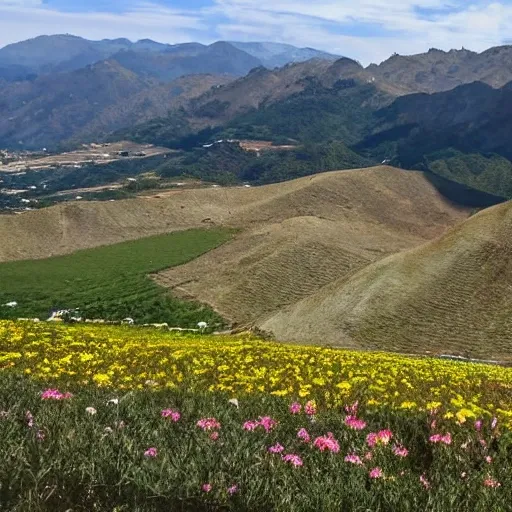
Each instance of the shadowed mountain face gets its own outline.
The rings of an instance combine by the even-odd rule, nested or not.
[[[4,115],[0,117],[0,146],[39,148],[57,146],[64,140],[76,139],[82,143],[89,138],[93,140],[118,128],[164,114],[182,99],[201,94],[213,86],[225,84],[230,80],[226,77],[198,76],[185,78],[166,84],[160,84],[153,79],[141,77],[112,60],[103,62],[69,73],[42,76],[33,81],[7,84],[0,88],[0,110]]]
[[[212,74],[242,76],[246,74],[252,69],[261,65],[261,61],[228,43],[218,42],[206,47],[192,48],[186,47],[184,51],[172,50],[161,52],[124,51],[116,54],[112,57],[124,67],[140,75],[156,78],[163,81],[169,81],[185,75],[210,73]]]
[[[404,167],[428,170],[442,177],[451,179],[486,192],[508,198],[512,198],[512,147],[510,143],[512,139],[512,83],[499,90],[477,81],[443,93],[411,95],[399,98],[390,105],[375,114],[372,134],[357,144],[355,149],[378,158],[386,158]]]

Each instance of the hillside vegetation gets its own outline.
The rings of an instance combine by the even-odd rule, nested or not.
[[[394,255],[330,284],[316,294],[263,322],[260,326],[275,333],[280,339],[293,339],[365,348],[393,350],[405,353],[418,352],[445,353],[489,359],[510,360],[512,343],[512,312],[510,298],[512,283],[512,246],[510,242],[512,226],[512,203],[509,202],[483,211],[457,226],[438,239],[414,249]]]
[[[70,255],[34,261],[30,260],[0,264],[0,318],[30,317],[49,318],[51,311],[78,308],[78,312],[72,316],[93,319],[121,320],[129,316],[139,323],[166,322],[171,326],[194,327],[200,321],[205,321],[212,325],[222,326],[223,320],[211,310],[199,304],[179,301],[148,278],[149,273],[184,263],[214,248],[230,239],[232,232],[224,229],[186,231],[77,252]],[[2,305],[12,301],[18,302],[18,307],[12,308]]]

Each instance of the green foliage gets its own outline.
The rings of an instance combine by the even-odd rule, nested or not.
[[[218,246],[229,239],[232,233],[225,229],[193,230],[162,235],[119,244],[80,251],[73,254],[41,260],[0,263],[0,305],[15,300],[20,304],[17,308],[0,307],[0,317],[6,318],[27,317],[47,318],[53,310],[79,308],[78,315],[87,318],[97,318],[109,320],[121,320],[128,316],[140,323],[166,322],[173,326],[195,327],[199,320],[222,326],[223,320],[209,308],[196,303],[179,300],[151,280],[148,274],[185,263]]]
[[[379,93],[373,85],[358,85],[354,82],[351,86],[347,85],[327,89],[317,84],[310,86],[303,92],[267,107],[238,117],[227,125],[227,133],[237,138],[250,138],[270,140],[274,137],[287,137],[306,142],[324,143],[330,141],[341,140],[348,145],[358,142],[367,132],[373,121],[373,113],[376,106],[388,100],[385,94]]]
[[[317,144],[305,144],[291,150],[276,150],[262,151],[259,156],[254,152],[244,150],[237,145],[228,143],[218,144],[206,149],[200,148],[188,153],[183,157],[176,159],[169,160],[156,171],[163,177],[188,176],[227,185],[245,181],[257,184],[265,184],[288,180],[325,171],[365,167],[371,165],[372,161],[359,156],[341,142],[337,141],[331,143]]]
[[[0,375],[0,458],[0,482],[2,509],[14,511],[48,512],[71,510],[78,512],[102,511],[133,512],[194,511],[271,511],[436,512],[499,512],[508,510],[512,496],[511,458],[512,438],[506,429],[499,437],[492,433],[486,420],[482,434],[478,434],[471,424],[453,428],[453,424],[438,419],[437,430],[452,432],[452,445],[429,443],[431,417],[426,413],[360,409],[358,414],[369,423],[365,431],[352,431],[344,423],[344,413],[320,410],[313,423],[303,414],[289,415],[287,400],[263,395],[239,397],[239,409],[228,403],[229,394],[211,393],[191,393],[181,390],[122,392],[106,389],[76,386],[72,399],[42,401],[40,393],[47,387],[3,371]],[[340,443],[340,453],[323,452],[297,438],[297,431],[304,426],[313,438],[331,433]],[[371,461],[364,459],[367,432],[390,428],[394,437],[389,445],[376,446]],[[268,415],[277,421],[278,425],[267,434],[261,427],[249,432],[242,429],[244,421]],[[268,453],[268,447],[281,443],[287,453],[299,454],[305,465],[296,468],[282,461],[280,454]],[[221,424],[217,442],[195,425],[203,417],[215,417]],[[392,443],[402,443],[409,448],[409,455],[403,459],[392,454]],[[178,410],[182,417],[176,422],[161,417],[161,411],[168,408]],[[345,462],[344,457],[353,451],[361,455],[361,465]],[[382,467],[383,478],[370,479],[369,470]],[[485,487],[483,481],[493,477],[499,481],[500,488]],[[151,447],[157,448],[156,457],[145,457],[144,452]],[[212,486],[208,494],[201,489],[206,482]],[[85,411],[92,406],[98,411],[93,416]],[[230,496],[227,489],[234,485],[237,491]],[[480,446],[479,438],[486,440],[487,448]],[[118,404],[107,403],[114,397],[120,399]],[[491,464],[485,461],[486,454],[492,458]]]
[[[165,117],[157,118],[151,120],[116,132],[106,139],[113,141],[126,139],[141,143],[151,143],[171,148],[179,147],[180,140],[193,132],[184,110],[174,110]]]
[[[425,159],[428,169],[440,176],[469,186],[475,189],[508,198],[512,198],[512,163],[504,157],[494,154],[465,154],[450,149],[429,155]]]

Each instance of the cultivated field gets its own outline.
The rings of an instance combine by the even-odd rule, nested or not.
[[[193,327],[200,321],[205,321],[212,325],[222,326],[222,320],[211,309],[196,303],[184,302],[174,297],[164,288],[157,285],[148,277],[149,273],[184,263],[228,241],[235,234],[227,229],[191,230],[156,236],[114,245],[80,251],[73,254],[41,260],[0,263],[0,318],[34,318],[47,319],[54,310],[80,309],[70,316],[92,319],[119,320],[129,317],[140,323],[167,322],[172,326]],[[13,308],[2,305],[15,301],[19,304]]]
[[[456,207],[441,196],[421,173],[402,171],[387,167],[371,169],[326,173],[272,186],[215,192],[230,206],[229,225],[240,227],[241,231],[233,241],[186,265],[165,271],[156,277],[157,282],[171,288],[175,292],[207,302],[229,319],[243,325],[258,321],[265,316],[314,293],[323,286],[386,256],[421,244],[437,236],[469,215],[469,210]],[[180,195],[174,195],[174,200],[179,201]],[[213,216],[216,223],[223,221]]]
[[[255,510],[298,511],[337,510],[402,512],[431,511],[507,511],[512,495],[510,461],[512,416],[510,391],[512,370],[490,366],[447,362],[375,353],[350,352],[316,347],[281,345],[247,337],[193,337],[125,327],[60,326],[2,321],[0,327],[0,452],[3,462],[0,472],[2,506],[9,510],[51,511],[64,510],[168,511]]]

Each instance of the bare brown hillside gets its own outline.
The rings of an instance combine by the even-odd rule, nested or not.
[[[235,204],[232,194],[245,200],[231,211],[230,224],[245,228],[233,241],[183,266],[170,269],[156,276],[158,282],[185,296],[207,302],[228,318],[239,324],[249,323],[312,294],[325,285],[388,255],[423,243],[441,234],[449,227],[468,216],[468,211],[455,207],[442,198],[421,173],[397,170],[389,167],[380,167],[371,169],[326,173],[281,184],[249,190],[247,194],[236,193],[232,190],[225,196],[227,204]]]
[[[512,343],[512,201],[486,210],[455,227],[442,237],[412,250],[397,254],[371,265],[353,275],[337,280],[313,295],[261,323],[262,328],[273,331],[278,338],[313,341],[350,347],[444,354],[467,355],[487,359],[511,360]]]

